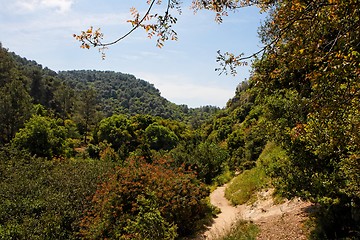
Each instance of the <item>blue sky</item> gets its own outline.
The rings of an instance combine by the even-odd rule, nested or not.
[[[184,1],[183,13],[178,18],[178,23],[175,27],[179,37],[179,41],[168,41],[162,49],[156,47],[155,39],[149,40],[144,31],[137,31],[119,44],[110,47],[106,52],[106,60],[101,60],[101,56],[96,49],[84,50],[79,48],[79,44],[71,35],[86,29],[90,26],[100,27],[105,36],[105,40],[113,40],[127,32],[131,27],[126,21],[131,18],[129,9],[134,6],[143,12],[147,6],[146,0],[11,0],[0,0],[0,27],[1,35],[0,40],[4,47],[22,56],[35,61],[56,71],[64,70],[83,69],[110,70],[132,74],[153,84],[159,89],[162,95],[169,100],[178,104],[186,104],[192,107],[211,105],[223,107],[230,98],[234,96],[235,88],[240,82],[249,77],[250,67],[240,67],[237,76],[225,75],[220,76],[214,70],[218,65],[216,61],[217,50],[249,54],[257,51],[262,46],[256,32],[261,21],[265,16],[260,14],[258,8],[244,8],[224,18],[223,24],[217,24],[214,20],[214,12],[199,11],[195,16],[189,8],[191,1]]]

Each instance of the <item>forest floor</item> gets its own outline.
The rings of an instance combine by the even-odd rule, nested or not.
[[[238,220],[247,220],[256,224],[259,229],[259,234],[257,235],[257,239],[262,240],[295,240],[307,239],[309,232],[304,223],[308,218],[309,214],[314,208],[310,203],[301,201],[300,199],[286,200],[278,204],[275,204],[272,196],[273,190],[258,192],[257,201],[250,205],[246,205],[232,206],[228,200],[224,196],[225,186],[217,188],[210,196],[210,200],[212,204],[220,209],[221,213],[215,218],[213,223],[204,234],[197,239],[209,239],[207,240],[217,239],[230,231],[232,225]]]

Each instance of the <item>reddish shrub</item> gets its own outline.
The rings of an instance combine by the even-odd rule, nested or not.
[[[197,221],[203,218],[209,210],[203,199],[209,195],[209,193],[205,185],[199,182],[194,175],[181,168],[171,170],[165,162],[166,161],[149,164],[141,160],[129,160],[128,166],[122,167],[118,167],[113,175],[99,187],[93,198],[93,207],[87,214],[82,223],[82,229],[81,233],[83,237],[91,239],[118,238],[132,239],[139,235],[130,230],[129,224],[136,222],[136,217],[140,212],[139,199],[152,199],[148,202],[156,202],[147,209],[153,209],[160,214],[165,223],[164,226],[172,226],[176,225],[178,235],[183,236],[192,233]]]

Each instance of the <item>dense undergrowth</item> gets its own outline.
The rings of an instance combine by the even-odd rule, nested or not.
[[[169,162],[164,160],[150,164],[141,159],[129,160],[127,164],[120,166],[110,161],[101,161],[89,159],[61,159],[49,161],[41,158],[32,157],[23,152],[18,152],[14,149],[1,149],[0,154],[0,185],[1,189],[0,200],[0,239],[103,239],[104,237],[112,239],[170,239],[191,234],[203,227],[204,219],[211,218],[213,210],[206,200],[208,193],[208,188],[196,178],[194,174],[181,168],[172,168]]]
[[[27,153],[19,152],[15,149],[1,149],[0,155],[0,239],[78,239],[78,233],[80,229],[80,223],[86,210],[92,204],[89,200],[96,191],[98,184],[106,179],[106,176],[113,167],[112,162],[106,162],[96,161],[89,159],[85,160],[67,161],[58,160],[48,161],[44,159],[29,156]]]

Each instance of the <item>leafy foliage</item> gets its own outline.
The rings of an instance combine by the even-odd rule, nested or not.
[[[113,116],[102,120],[99,125],[98,140],[101,141],[107,141],[116,151],[121,152],[121,157],[127,157],[130,152],[135,150],[135,148],[138,144],[130,121],[123,115],[113,115]]]
[[[349,184],[358,185],[351,174],[344,174],[342,166],[346,165],[348,169],[357,169],[357,162],[360,144],[358,135],[359,123],[358,111],[359,107],[359,50],[358,37],[360,32],[359,15],[359,1],[281,1],[274,5],[268,20],[264,25],[261,31],[263,42],[269,46],[261,61],[254,64],[254,74],[251,80],[256,82],[264,97],[263,102],[266,108],[266,114],[271,126],[270,132],[279,145],[283,147],[289,156],[289,160],[282,170],[276,173],[281,182],[276,186],[289,196],[299,196],[320,204],[330,210],[333,219],[332,226],[341,225],[341,229],[333,227],[325,236],[330,238],[350,236],[359,232],[359,216],[360,196],[349,190]],[[338,216],[339,211],[345,214],[341,221]]]
[[[141,16],[136,8],[132,7],[130,10],[133,19],[126,21],[132,24],[133,28],[128,32],[114,41],[106,43],[103,42],[104,34],[98,29],[94,31],[92,26],[86,31],[82,31],[80,35],[74,34],[73,33],[73,37],[81,43],[81,48],[88,49],[92,46],[94,47],[98,47],[102,54],[103,60],[105,57],[104,50],[109,46],[117,43],[125,38],[138,28],[143,28],[147,32],[149,39],[156,35],[157,39],[157,45],[160,49],[163,46],[165,41],[169,40],[177,40],[177,33],[172,29],[172,25],[177,23],[177,19],[170,11],[170,9],[176,8],[179,14],[182,13],[179,6],[180,2],[176,0],[169,0],[167,3],[166,9],[164,14],[151,14],[151,11],[154,5],[163,5],[163,1],[154,0],[150,0],[146,2],[149,6],[145,14]]]
[[[129,10],[133,18],[127,21],[132,24],[132,29],[115,40],[114,41],[104,42],[104,34],[99,30],[101,29],[94,30],[92,26],[78,34],[73,34],[73,37],[81,43],[80,47],[84,49],[89,49],[92,47],[97,47],[102,54],[102,58],[105,58],[104,50],[109,46],[116,44],[126,38],[136,30],[140,28],[144,29],[148,35],[149,39],[156,35],[157,39],[157,47],[162,48],[167,40],[177,40],[178,38],[177,33],[173,27],[177,22],[176,14],[181,15],[182,12],[183,2],[176,0],[170,0],[166,1],[158,0],[147,0],[148,8],[146,12],[141,16],[137,9],[133,7]],[[229,11],[234,11],[239,8],[249,6],[256,5],[265,10],[272,1],[240,0],[232,1],[196,0],[192,0],[190,8],[194,10],[194,13],[204,9],[216,12],[215,21],[221,24],[223,16],[227,16]],[[231,55],[233,54],[224,54],[230,56],[228,60],[233,60],[233,63],[241,65],[241,60]],[[156,4],[160,7],[155,8]]]
[[[131,154],[133,154],[147,157],[149,161],[152,155],[151,150],[158,151],[167,151],[176,147],[180,140],[184,140],[189,130],[187,126],[179,123],[176,121],[165,120],[160,118],[156,118],[146,115],[137,115],[128,119],[125,115],[115,115],[104,119],[100,122],[96,138],[104,146],[113,148],[123,160]]]
[[[78,239],[79,224],[84,212],[90,204],[89,198],[95,193],[98,184],[103,178],[102,176],[112,168],[111,164],[105,162],[83,161],[70,161],[66,162],[52,161],[45,161],[42,159],[31,157],[15,149],[5,149],[0,152],[0,239]]]
[[[8,143],[14,137],[16,132],[21,128],[26,120],[30,117],[31,111],[31,99],[27,89],[27,82],[25,77],[22,73],[18,71],[15,61],[12,57],[0,44],[0,117],[0,143]]]
[[[167,239],[165,240],[175,239],[177,236],[177,227],[169,223],[162,217],[157,205],[156,196],[150,195],[147,200],[144,196],[138,196],[137,203],[139,207],[139,211],[134,221],[130,221],[129,225],[126,229],[130,232],[133,232],[135,236],[133,237],[136,239],[149,239],[147,240],[156,239]]]
[[[238,86],[235,97],[228,102],[226,109],[218,114],[213,120],[211,124],[206,124],[202,127],[204,138],[220,145],[227,150],[229,155],[227,163],[231,170],[240,170],[249,169],[255,166],[256,161],[261,153],[266,143],[268,136],[267,130],[268,123],[265,117],[264,108],[262,104],[255,102],[258,96],[258,89],[246,82],[245,82]]]
[[[175,133],[171,131],[171,130],[164,126],[162,126],[156,123],[153,123],[146,128],[144,133],[145,135],[146,141],[150,146],[151,149],[158,150],[170,150],[176,146],[179,140]]]
[[[174,230],[177,229],[177,235],[182,236],[189,234],[193,231],[197,221],[204,217],[208,209],[203,199],[208,195],[207,187],[195,180],[195,176],[179,168],[172,170],[166,167],[166,162],[161,162],[154,164],[145,163],[140,160],[131,160],[127,166],[117,168],[115,173],[109,177],[109,181],[104,182],[99,188],[93,198],[93,208],[83,220],[82,227],[82,234],[84,238],[89,239],[117,238],[132,239],[137,239],[145,235],[149,238],[149,226],[159,225],[159,228],[150,234],[156,239],[160,239],[165,236],[170,239],[175,237]]]
[[[202,142],[194,146],[188,144],[186,145],[182,144],[172,151],[171,154],[175,160],[175,162],[178,166],[185,165],[192,169],[196,174],[198,179],[202,181],[207,184],[211,184],[215,180],[217,176],[221,175],[225,171],[227,164],[227,159],[228,155],[226,150],[220,147],[216,143]]]
[[[30,117],[31,111],[31,105],[30,103],[31,99],[22,81],[16,79],[7,83],[2,87],[0,89],[0,134],[1,132],[0,142],[7,143],[14,137],[16,132],[23,126],[25,121]]]
[[[39,157],[43,157],[51,159],[54,156],[61,156],[64,152],[64,146],[66,135],[66,131],[64,127],[59,125],[55,119],[50,118],[37,115],[33,115],[29,120],[29,121],[25,123],[25,127],[21,129],[16,134],[12,142],[13,146],[17,148],[26,150],[30,153]]]

